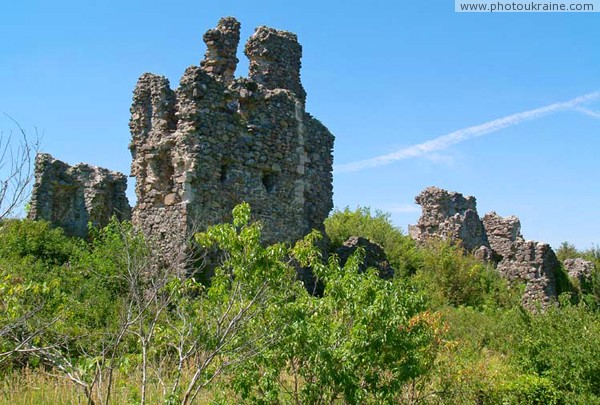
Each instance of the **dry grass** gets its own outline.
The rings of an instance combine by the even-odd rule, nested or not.
[[[81,404],[88,404],[87,399],[82,390],[78,389],[72,382],[67,379],[37,370],[27,369],[16,371],[0,377],[0,404],[21,405],[45,405],[58,404],[62,405]],[[115,373],[114,381],[110,403],[115,404],[132,404],[140,402],[140,376],[136,373]],[[147,404],[154,404],[165,403],[165,394],[161,385],[157,379],[150,378],[147,395]],[[194,403],[201,404],[210,403],[218,393],[216,387],[213,391],[201,392]],[[97,404],[105,403],[96,395],[94,399]]]

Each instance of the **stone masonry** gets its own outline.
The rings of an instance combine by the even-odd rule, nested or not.
[[[548,244],[534,241],[526,241],[520,233],[521,225],[519,219],[514,216],[504,218],[491,211],[483,217],[484,226],[497,263],[497,270],[510,280],[525,280],[526,286],[522,302],[530,304],[539,303],[544,307],[557,298],[556,283],[556,273],[559,269],[560,264],[553,250]]]
[[[429,187],[420,193],[415,199],[422,208],[422,215],[416,225],[409,227],[409,233],[412,238],[419,241],[425,241],[436,238],[448,239],[459,242],[467,251],[473,251],[482,246],[489,246],[483,224],[477,214],[475,197],[469,196],[465,198],[462,194],[448,191],[435,187]]]
[[[230,219],[232,207],[243,201],[250,203],[254,217],[262,222],[264,242],[294,242],[314,229],[323,230],[323,222],[332,207],[332,152],[334,137],[324,126],[305,111],[305,92],[300,81],[301,49],[295,34],[260,26],[246,43],[245,52],[250,61],[249,78],[234,78],[240,25],[233,17],[220,19],[216,28],[208,31],[203,37],[207,47],[204,60],[186,70],[177,89],[172,90],[166,77],[146,73],[141,76],[134,90],[130,124],[131,133],[132,175],[136,177],[137,204],[133,212],[133,222],[158,244],[164,258],[172,263],[182,263],[184,252],[181,248],[193,232]]]
[[[486,214],[481,221],[476,210],[476,202],[474,197],[463,197],[461,193],[450,192],[434,187],[426,189],[416,197],[416,202],[422,206],[423,213],[417,225],[409,228],[410,235],[416,240],[425,243],[436,238],[454,241],[461,244],[465,250],[472,252],[481,257],[496,263],[497,271],[511,281],[521,281],[525,283],[525,290],[522,302],[525,307],[534,308],[538,305],[545,307],[557,299],[556,280],[556,272],[560,269],[560,264],[553,250],[548,244],[525,240],[520,233],[521,225],[519,219],[513,216],[502,218],[494,212]]]
[[[35,167],[35,182],[32,193],[28,218],[34,220],[46,220],[57,226],[62,227],[67,235],[85,237],[87,233],[87,226],[89,221],[96,226],[105,226],[114,214],[119,220],[130,219],[131,211],[125,192],[127,185],[127,179],[124,174],[82,163],[72,166],[54,158],[48,154],[41,153],[36,156]]]
[[[594,263],[590,261],[580,258],[576,258],[574,259],[566,259],[563,264],[565,269],[570,277],[574,279],[578,282],[580,288],[585,284],[590,282],[593,274],[594,268]]]

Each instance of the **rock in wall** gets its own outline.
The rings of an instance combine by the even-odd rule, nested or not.
[[[294,34],[260,26],[245,45],[245,52],[250,61],[249,77],[233,79],[240,24],[230,17],[220,20],[216,28],[205,33],[207,52],[200,66],[191,66],[185,72],[176,90],[172,90],[166,78],[147,73],[141,76],[134,91],[130,125],[131,133],[132,175],[136,177],[137,204],[133,213],[133,222],[158,244],[164,257],[172,263],[182,263],[184,253],[181,248],[192,233],[213,224],[230,220],[232,207],[243,201],[250,203],[254,217],[262,222],[264,242],[296,241],[314,229],[323,230],[323,222],[332,207],[332,152],[334,137],[321,123],[306,112],[304,106],[306,94],[300,82],[301,48]]]
[[[356,236],[351,236],[345,243],[335,251],[339,258],[341,266],[344,266],[350,257],[361,247],[364,251],[364,259],[359,265],[359,271],[363,272],[370,268],[374,268],[378,270],[379,276],[385,279],[393,278],[395,271],[390,264],[384,251],[381,246],[365,238]]]
[[[571,278],[578,280],[580,286],[585,283],[591,280],[594,268],[594,263],[590,261],[580,258],[576,258],[574,259],[566,259],[563,263],[565,270]]]
[[[513,248],[513,244],[519,239],[523,239],[520,231],[521,227],[520,221],[516,216],[501,217],[494,212],[490,212],[483,217],[482,219],[490,246],[496,256],[496,261],[500,261],[504,257],[512,254]]]
[[[560,264],[553,250],[548,244],[534,241],[526,241],[522,239],[517,239],[513,244],[511,248],[511,252],[503,257],[497,265],[497,271],[512,281],[520,281],[525,282],[525,290],[522,300],[523,305],[528,308],[534,308],[539,304],[543,309],[557,300],[556,274],[560,268]]]
[[[483,217],[483,222],[497,265],[498,271],[510,280],[517,280],[525,282],[525,291],[522,301],[525,307],[532,308],[539,304],[544,307],[557,299],[556,280],[556,274],[560,269],[560,264],[553,250],[548,244],[532,241],[526,241],[520,233],[521,225],[519,220],[516,216],[502,217],[491,211]]]
[[[126,195],[127,179],[124,174],[81,163],[72,167],[48,154],[41,153],[36,156],[35,167],[35,182],[33,188],[28,218],[34,220],[46,220],[64,229],[66,234],[83,237],[87,236],[88,222],[96,226],[105,226],[114,214],[119,220],[130,219],[131,211]]]
[[[523,306],[533,309],[538,305],[544,308],[557,300],[556,274],[560,269],[560,264],[553,250],[548,244],[524,240],[520,232],[521,226],[519,219],[513,216],[502,218],[494,212],[486,214],[481,221],[477,215],[475,198],[429,186],[416,197],[416,202],[422,206],[423,212],[416,226],[411,226],[409,230],[411,237],[422,243],[438,238],[458,242],[467,250],[474,253],[479,257],[495,263],[499,273],[512,281],[520,281],[525,283],[525,290],[522,300]]]
[[[409,226],[409,233],[412,238],[420,242],[426,242],[436,238],[447,239],[459,243],[468,251],[472,252],[483,246],[489,246],[482,221],[479,219],[476,208],[476,200],[473,196],[464,197],[461,193],[447,191],[436,187],[429,187],[422,191],[415,199],[417,204],[422,206],[422,214],[416,226]]]

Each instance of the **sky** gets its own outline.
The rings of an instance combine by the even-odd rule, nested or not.
[[[582,249],[600,244],[600,188],[598,184],[600,140],[600,13],[455,13],[453,0],[387,1],[247,1],[111,1],[39,1],[27,0],[3,3],[0,28],[0,112],[10,116],[31,134],[37,130],[42,136],[42,150],[71,164],[85,162],[130,174],[128,119],[133,87],[144,71],[165,75],[174,89],[187,66],[198,65],[206,49],[201,36],[223,16],[235,16],[242,25],[237,76],[246,76],[248,63],[242,51],[244,42],[260,24],[295,32],[303,46],[302,81],[307,93],[307,110],[329,128],[336,137],[334,152],[334,203],[337,208],[365,206],[389,212],[394,223],[404,230],[419,219],[420,211],[413,198],[425,187],[436,186],[476,197],[480,216],[490,211],[520,217],[524,238],[548,242],[556,248],[565,240]],[[0,116],[0,131],[6,135],[16,128],[4,114]],[[130,201],[134,201],[133,178],[128,189]]]

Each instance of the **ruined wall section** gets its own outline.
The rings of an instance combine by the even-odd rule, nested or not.
[[[132,173],[137,179],[138,205],[135,210],[134,219],[148,236],[161,241],[161,249],[168,260],[181,261],[172,252],[182,252],[181,247],[190,235],[213,224],[230,220],[232,207],[243,201],[250,203],[254,218],[262,222],[264,242],[294,242],[315,228],[322,230],[324,220],[332,207],[332,157],[333,137],[325,127],[304,111],[305,94],[299,80],[299,70],[292,74],[289,69],[300,69],[301,48],[292,33],[259,27],[246,46],[251,66],[250,78],[233,79],[235,47],[239,38],[239,22],[227,17],[204,36],[208,50],[200,66],[191,66],[185,72],[177,89],[173,92],[165,78],[147,74],[141,77],[134,93],[131,124],[132,138],[131,150],[133,156]],[[273,48],[284,55],[274,56]]]
[[[563,264],[565,270],[570,278],[577,280],[580,289],[592,280],[594,268],[594,263],[590,261],[580,258],[573,259],[566,259]]]
[[[504,256],[497,266],[497,271],[511,281],[520,281],[525,282],[525,290],[522,300],[523,305],[528,308],[535,308],[539,305],[544,308],[551,304],[556,302],[557,297],[556,274],[560,267],[560,264],[552,248],[548,244],[534,241],[526,241],[522,239],[517,239],[512,245],[510,253]]]
[[[521,234],[521,224],[519,219],[516,216],[502,217],[494,212],[490,212],[483,217],[482,219],[489,242],[491,248],[496,256],[496,261],[502,260],[502,258],[510,256],[513,252],[514,243],[518,240],[523,238]]]
[[[88,230],[88,222],[100,227],[105,226],[114,214],[119,220],[130,219],[131,211],[126,195],[127,179],[124,174],[81,163],[75,166],[71,166],[44,153],[36,155],[35,168],[35,182],[33,188],[28,218],[34,220],[45,220],[64,229],[67,235],[83,237],[87,236]]]
[[[132,139],[129,146],[132,156],[131,176],[136,177],[136,188],[137,204],[133,212],[132,219],[135,224],[141,227],[147,235],[152,235],[153,243],[157,248],[169,253],[165,259],[170,260],[182,260],[184,252],[180,252],[186,230],[184,208],[179,204],[180,200],[179,192],[181,179],[175,176],[176,146],[178,141],[175,135],[178,119],[175,93],[171,90],[169,82],[166,78],[145,72],[140,78],[134,91],[130,125]]]
[[[472,252],[483,246],[490,247],[487,238],[482,222],[477,214],[475,197],[470,196],[464,197],[461,193],[451,192],[435,187],[429,187],[422,191],[415,199],[416,203],[422,206],[422,215],[416,225],[409,226],[409,233],[412,238],[421,242],[426,242],[437,239],[449,240],[461,244],[465,250]]]
[[[204,59],[200,64],[203,70],[212,76],[217,80],[222,81],[226,84],[230,84],[233,81],[236,68],[239,61],[236,55],[240,37],[240,23],[232,17],[227,17],[221,19],[215,29],[209,30],[204,34],[203,39],[207,47]]]
[[[317,229],[324,232],[323,223],[324,219],[328,217],[330,212],[333,207],[332,197],[333,193],[333,175],[331,169],[333,166],[333,157],[332,152],[334,144],[334,137],[328,129],[318,120],[314,118],[308,113],[304,113],[304,117],[303,121],[306,129],[306,137],[305,144],[307,160],[305,166],[305,176],[306,180],[305,191],[306,195],[305,202],[305,206],[309,229]]]
[[[539,305],[544,308],[557,300],[556,274],[560,269],[560,264],[553,250],[548,244],[525,240],[521,234],[521,224],[517,217],[511,216],[504,218],[493,212],[486,214],[481,221],[477,214],[474,197],[463,197],[460,193],[451,192],[430,186],[416,197],[416,202],[422,206],[423,212],[417,225],[409,228],[410,236],[424,244],[436,238],[447,239],[461,243],[463,247],[480,257],[494,263],[499,273],[511,281],[520,281],[525,283],[525,291],[521,301],[526,308],[534,309]]]
[[[295,34],[290,32],[276,30],[265,26],[259,26],[246,43],[244,51],[250,62],[249,67],[249,79],[269,89],[286,89],[294,93],[301,103],[305,104],[306,94],[300,80],[300,76],[302,49]]]

